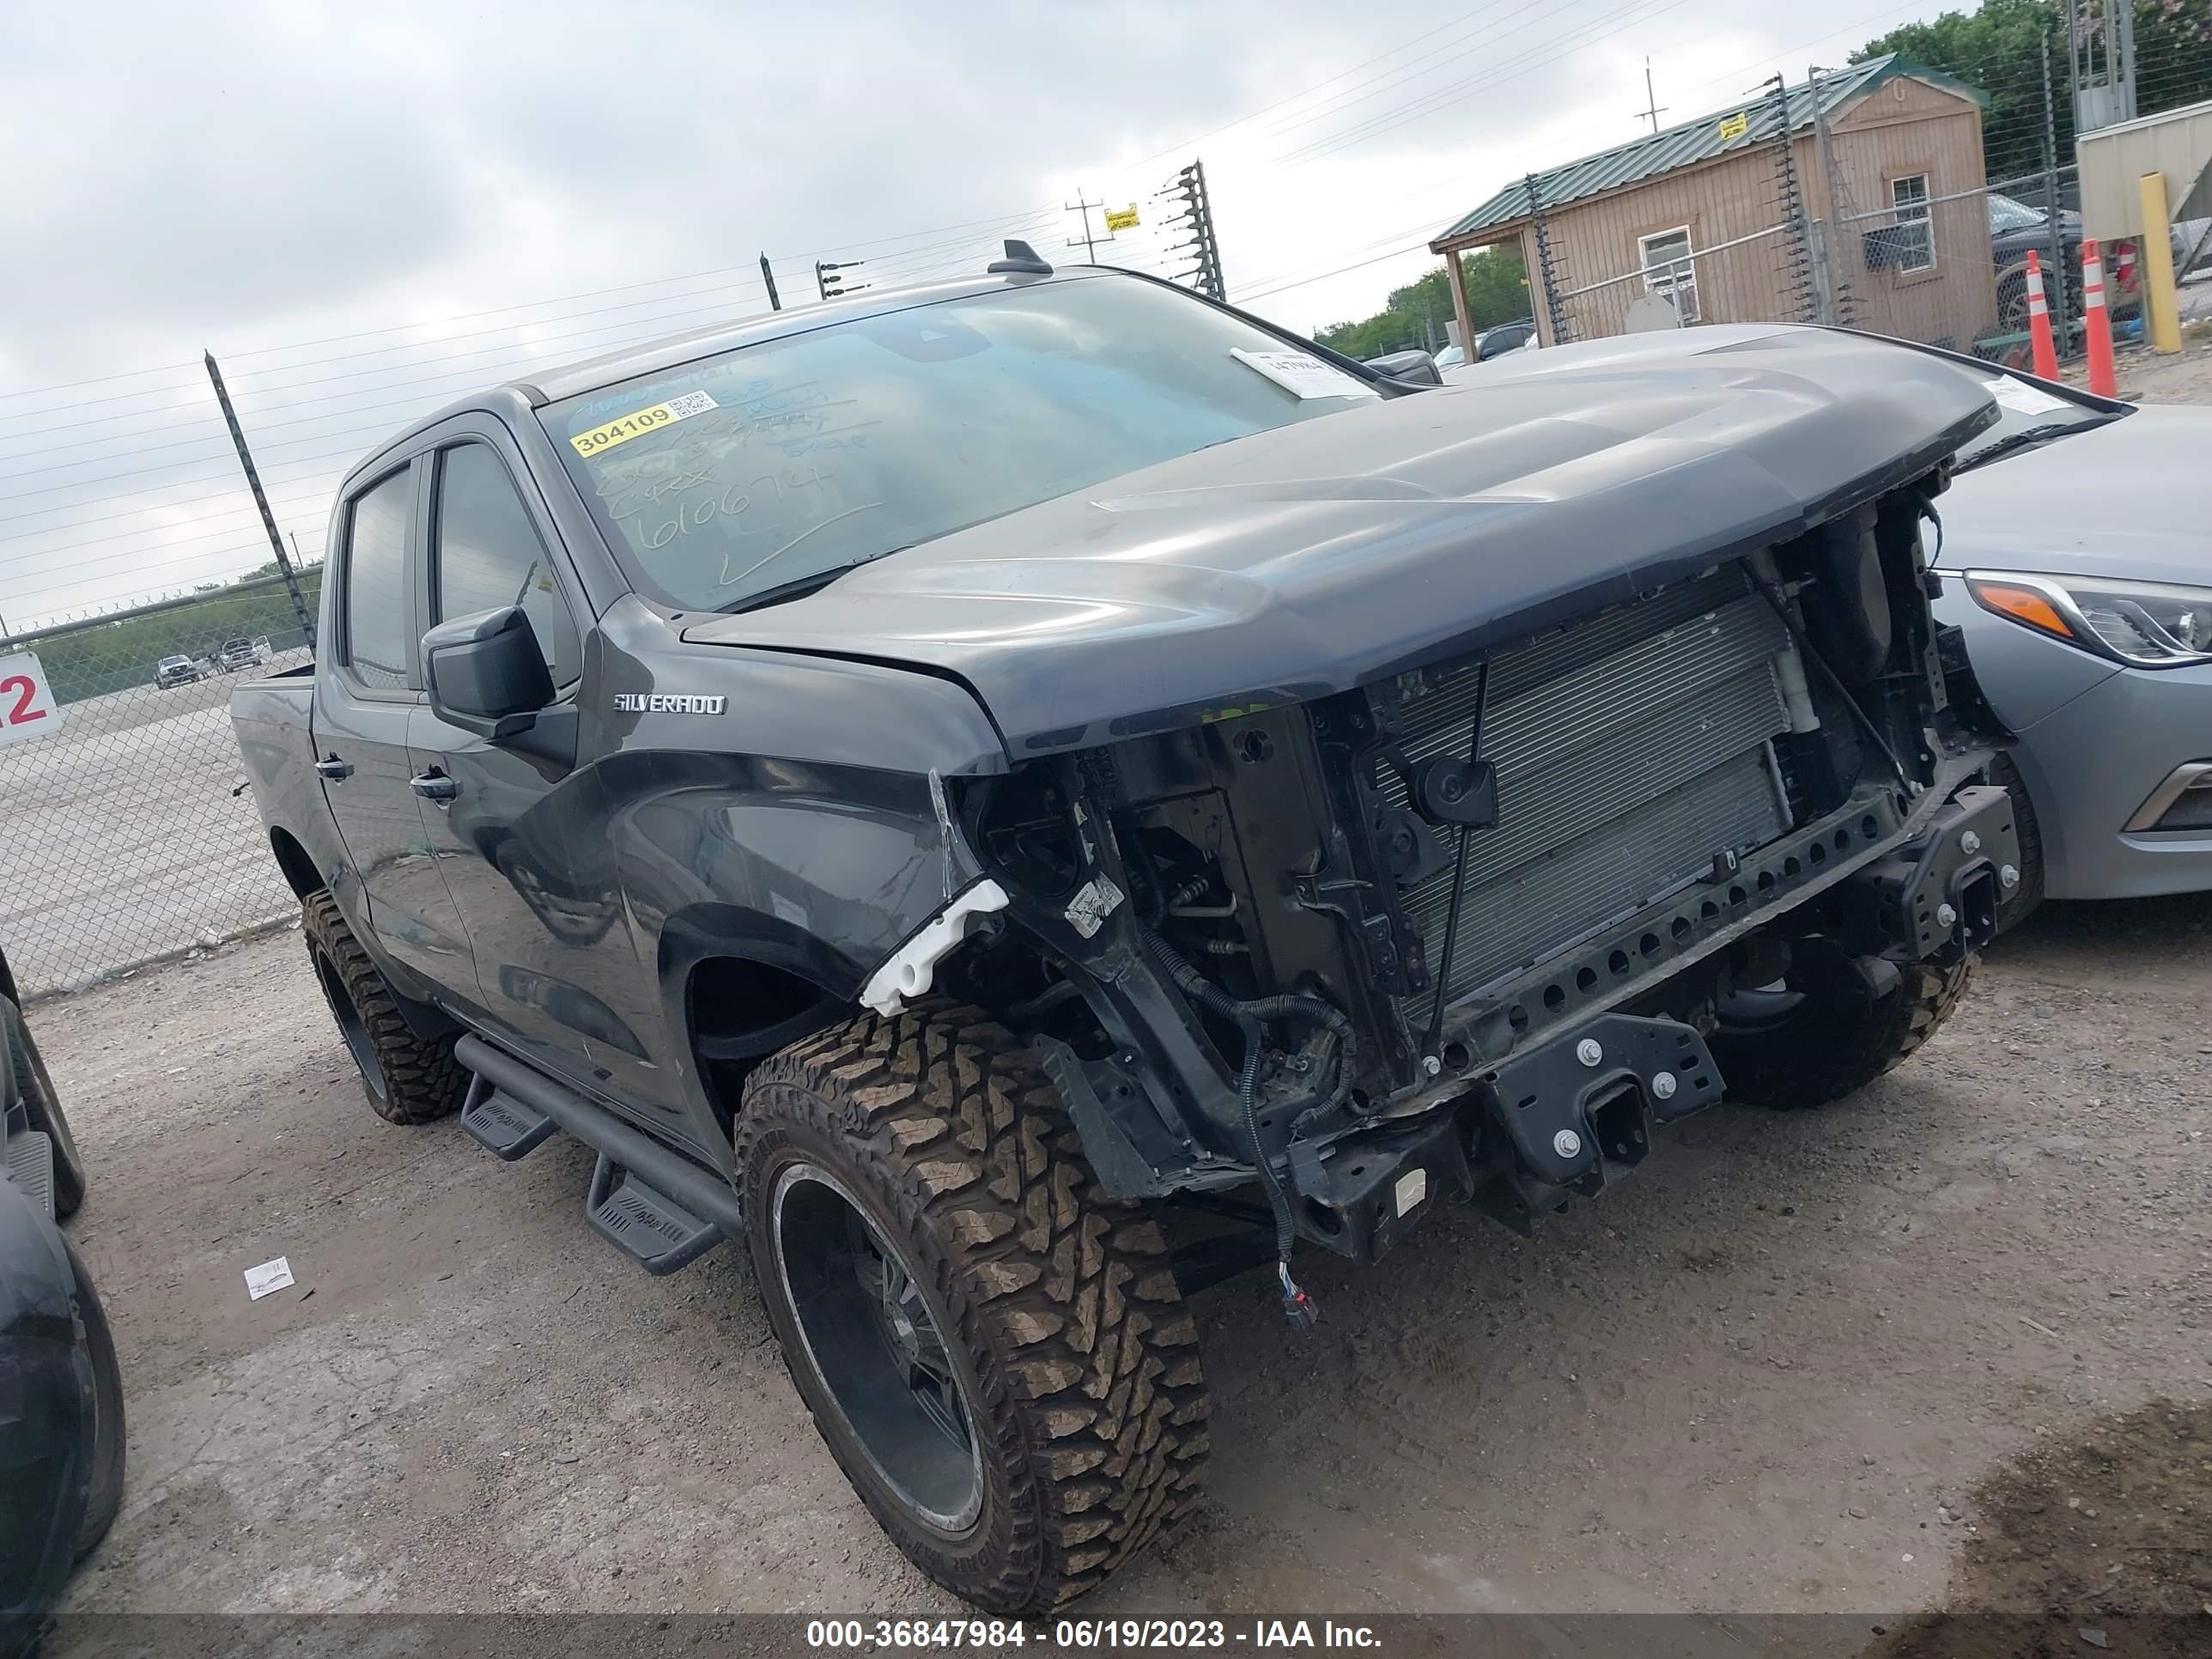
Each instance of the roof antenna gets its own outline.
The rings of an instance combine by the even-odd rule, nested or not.
[[[1053,267],[1041,258],[1027,241],[1009,239],[1004,242],[1005,257],[988,264],[986,270],[989,274],[1021,274],[1047,276],[1053,274]]]

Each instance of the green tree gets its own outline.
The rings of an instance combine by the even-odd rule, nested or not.
[[[1444,325],[1454,319],[1447,269],[1440,264],[1413,283],[1392,291],[1382,310],[1364,319],[1332,325],[1316,331],[1319,343],[1356,358],[1364,359],[1405,349],[1441,349],[1448,337]],[[1470,318],[1477,330],[1530,316],[1528,282],[1517,252],[1502,247],[1484,250],[1462,260]]]
[[[1891,30],[1852,55],[1854,63],[1893,52],[1972,85],[1990,99],[1984,119],[1984,165],[1992,181],[2032,173],[2044,165],[2044,57],[2048,44],[2058,163],[2070,162],[2074,137],[2070,71],[2063,6],[2051,0],[1984,0],[1972,13],[1952,12]],[[2212,96],[2212,9],[2203,0],[2138,0],[2134,8],[2140,110],[2148,114]]]

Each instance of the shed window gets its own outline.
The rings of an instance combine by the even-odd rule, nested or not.
[[[1896,179],[1890,184],[1896,222],[1894,268],[1901,271],[1914,272],[1933,270],[1936,264],[1928,174],[1921,173]]]
[[[1638,238],[1639,264],[1644,273],[1646,291],[1671,301],[1683,325],[1692,325],[1701,320],[1690,228],[1684,227]]]

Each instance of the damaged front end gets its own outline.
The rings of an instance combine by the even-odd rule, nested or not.
[[[1957,960],[1986,941],[2019,857],[2008,797],[1978,781],[1999,732],[1944,663],[1921,535],[1942,473],[1931,472],[1801,532],[1563,626],[1415,665],[1350,691],[1304,702],[1218,707],[1193,722],[1023,764],[958,794],[963,835],[1007,901],[995,945],[964,954],[965,988],[1033,1036],[1108,1189],[1127,1197],[1182,1196],[1236,1210],[1225,1190],[1260,1183],[1285,1261],[1292,1236],[1363,1261],[1380,1257],[1438,1200],[1477,1198],[1517,1224],[1632,1171],[1658,1126],[1721,1098],[1731,1007],[1789,984],[1793,960],[1848,963],[1877,998],[1903,965]]]

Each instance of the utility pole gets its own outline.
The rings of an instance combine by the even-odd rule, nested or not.
[[[866,283],[846,286],[847,279],[838,274],[844,271],[856,270],[866,264],[865,259],[844,262],[816,262],[814,267],[819,296],[823,301],[863,291],[872,285]]]
[[[769,258],[764,251],[759,256],[760,268],[772,311],[780,311],[781,307],[777,288]]]
[[[1647,54],[1644,62],[1644,76],[1647,89],[1647,109],[1637,112],[1639,118],[1649,118],[1654,136],[1659,131],[1658,114],[1671,107],[1656,106],[1650,58]]]
[[[204,363],[251,492],[258,509],[298,622],[311,650],[316,646],[313,623],[307,611],[293,564],[287,553],[216,358],[210,351],[203,353]]]
[[[1079,190],[1078,203],[1064,205],[1064,212],[1081,211],[1083,217],[1083,234],[1079,239],[1069,239],[1066,245],[1071,248],[1079,245],[1085,246],[1087,263],[1095,263],[1095,244],[1100,241],[1109,243],[1115,239],[1110,233],[1102,237],[1093,237],[1089,215],[1091,209],[1104,207],[1103,203],[1087,200],[1084,192]]]
[[[1192,267],[1173,274],[1176,279],[1190,278],[1197,290],[1224,302],[1226,298],[1218,242],[1201,161],[1194,161],[1178,173],[1170,186],[1158,194],[1182,201],[1182,210],[1164,222],[1166,226],[1188,228],[1192,234],[1190,240],[1172,246],[1169,251],[1193,251],[1196,261]]]

